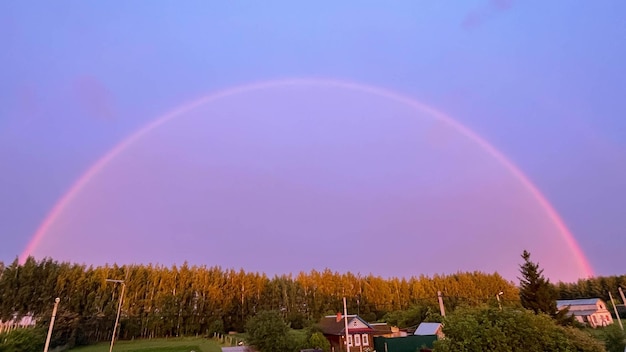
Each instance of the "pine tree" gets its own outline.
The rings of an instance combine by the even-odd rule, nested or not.
[[[520,267],[520,272],[522,276],[520,279],[520,298],[522,306],[527,309],[532,310],[535,314],[544,313],[553,316],[557,313],[557,304],[556,306],[557,293],[551,283],[543,275],[543,269],[540,269],[538,264],[531,261],[529,252],[524,250],[522,256],[524,262]]]
[[[543,269],[539,269],[539,264],[531,261],[529,252],[524,250],[522,256],[524,262],[520,267],[520,272],[522,276],[520,279],[520,298],[522,306],[527,309],[531,310],[536,314],[543,313],[548,315],[555,319],[561,325],[575,325],[575,318],[569,314],[569,309],[565,308],[560,310],[557,309],[556,301],[558,297],[558,293],[556,289],[543,274]]]

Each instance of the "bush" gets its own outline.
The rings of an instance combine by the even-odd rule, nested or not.
[[[211,336],[216,333],[222,334],[225,333],[224,322],[220,319],[218,319],[213,321],[209,324],[208,331],[209,336]]]
[[[330,343],[323,334],[319,332],[314,332],[309,339],[309,347],[323,350],[325,352],[329,352],[330,350]]]
[[[247,321],[245,329],[248,334],[248,338],[247,342],[251,345],[255,347],[261,352],[283,352],[291,350],[294,346],[288,335],[289,328],[282,318],[278,311],[261,311],[255,316],[251,318]]]
[[[626,347],[626,334],[616,323],[603,328],[602,334],[602,338],[605,344],[607,352],[623,352]]]
[[[21,329],[17,329],[7,333],[0,334],[0,352],[39,352],[43,350],[47,333],[43,329],[35,328],[23,328]]]
[[[603,352],[604,348],[601,343],[585,332],[574,328],[560,326],[551,318],[544,314],[535,314],[527,310],[516,310],[510,309],[500,310],[496,308],[472,308],[470,309],[460,309],[445,319],[443,331],[446,338],[435,343],[435,352],[491,351],[498,352],[534,351],[593,352]]]

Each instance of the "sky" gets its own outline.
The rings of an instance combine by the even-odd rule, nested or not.
[[[626,92],[625,2],[600,2],[483,0],[448,3],[432,0],[383,3],[373,1],[296,3],[285,1],[251,2],[160,1],[112,2],[0,2],[0,234],[0,261],[10,262],[25,251],[39,229],[41,237],[29,254],[98,265],[106,262],[217,265],[273,274],[323,269],[401,276],[480,270],[515,279],[522,249],[529,249],[551,279],[570,281],[589,275],[575,254],[577,244],[596,275],[623,275],[626,181]],[[553,209],[576,241],[573,247],[549,209]]]

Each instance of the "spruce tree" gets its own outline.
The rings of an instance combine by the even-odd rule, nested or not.
[[[521,303],[524,308],[531,310],[536,314],[544,313],[554,317],[557,313],[557,304],[556,306],[557,293],[551,283],[543,276],[543,269],[540,269],[538,264],[531,261],[529,252],[524,250],[522,256],[524,262],[520,267],[520,291],[519,289]]]
[[[569,312],[569,308],[565,308],[560,310],[557,308],[556,301],[558,297],[558,292],[555,286],[551,284],[549,280],[544,277],[543,270],[539,268],[539,264],[531,261],[529,252],[525,250],[522,255],[524,262],[520,267],[520,272],[522,276],[520,279],[520,298],[522,306],[527,309],[531,310],[536,314],[544,313],[552,317],[559,324],[565,326],[571,326],[576,324],[576,320]]]

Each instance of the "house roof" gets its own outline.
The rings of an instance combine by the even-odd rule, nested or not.
[[[249,347],[251,346],[234,346],[230,347],[223,347],[221,348],[222,352],[253,352],[254,350]]]
[[[575,311],[571,311],[570,313],[575,316],[590,316],[597,312],[597,310],[573,310]]]
[[[343,335],[345,332],[345,317],[338,321],[336,315],[330,315],[322,318],[319,324],[321,329],[324,334],[331,335]],[[348,328],[348,332],[375,332],[371,325],[358,316],[356,315],[347,315],[349,323],[352,323],[356,318],[366,326],[365,328]]]
[[[600,301],[602,301],[598,298],[590,298],[586,299],[582,299],[564,300],[558,300],[556,301],[558,309],[559,308],[567,306],[589,305],[595,305]]]
[[[421,322],[418,327],[414,333],[414,335],[418,335],[422,336],[427,335],[436,335],[442,324],[441,323],[427,322]]]
[[[371,323],[370,325],[374,330],[374,334],[391,334],[392,332],[392,328],[386,323]]]

